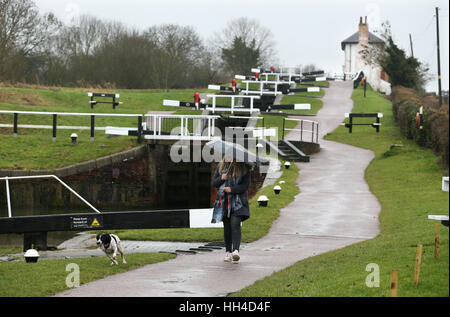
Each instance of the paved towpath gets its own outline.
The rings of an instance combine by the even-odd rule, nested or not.
[[[301,191],[292,203],[281,210],[280,216],[274,223],[269,233],[257,241],[245,245],[241,250],[241,261],[237,264],[223,262],[223,253],[219,252],[191,255],[180,255],[172,260],[146,266],[126,273],[118,274],[57,294],[57,296],[168,296],[223,296],[252,284],[257,280],[283,269],[302,259],[375,237],[379,231],[378,217],[380,206],[377,200],[370,192],[367,184],[364,179],[364,171],[373,158],[373,153],[367,150],[323,140],[323,135],[335,129],[343,119],[345,113],[351,111],[353,104],[350,98],[352,91],[351,82],[331,82],[323,99],[323,107],[315,118],[320,124],[320,137],[321,151],[313,155],[310,163],[296,163],[301,168],[297,181]],[[296,138],[292,133],[289,137]]]

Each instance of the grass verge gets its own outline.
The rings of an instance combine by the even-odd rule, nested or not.
[[[343,297],[352,296],[387,297],[390,293],[390,276],[392,268],[399,270],[399,285],[398,295],[408,297],[449,296],[449,229],[440,225],[440,259],[434,259],[435,222],[427,219],[428,214],[448,214],[449,194],[441,191],[441,177],[449,173],[439,168],[437,162],[438,158],[429,150],[421,148],[401,136],[393,119],[391,103],[378,93],[368,90],[367,98],[363,98],[363,90],[359,88],[353,94],[354,107],[353,112],[383,112],[382,124],[379,134],[370,126],[356,126],[351,135],[346,128],[340,127],[328,135],[327,139],[373,150],[376,156],[366,170],[365,176],[372,192],[378,199],[382,207],[379,217],[381,232],[376,238],[303,260],[288,268],[255,283],[231,296],[297,296],[327,297],[336,296]],[[423,253],[419,284],[415,287],[413,283],[416,249],[418,244],[423,244]],[[380,281],[379,287],[367,287],[366,280],[371,273],[365,269],[370,262],[378,265]],[[391,147],[392,144],[402,144],[402,147]]]
[[[0,297],[39,297],[50,296],[68,289],[66,285],[66,278],[73,270],[66,271],[67,265],[73,263],[79,265],[80,279],[80,285],[100,279],[113,274],[121,273],[141,267],[145,265],[169,260],[175,258],[175,255],[167,253],[136,253],[126,255],[127,264],[122,264],[110,266],[110,260],[106,257],[99,257],[72,259],[56,260],[41,260],[36,263],[16,262],[0,262]]]

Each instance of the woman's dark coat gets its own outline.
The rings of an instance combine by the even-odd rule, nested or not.
[[[247,220],[250,216],[249,204],[248,197],[248,190],[250,183],[250,170],[244,175],[238,177],[234,185],[230,185],[232,195],[239,195],[241,201],[243,206],[240,209],[232,211],[235,216],[241,216],[242,220],[243,221]],[[221,185],[226,181],[221,179],[221,175],[216,168],[213,179],[213,184],[216,188],[220,188]],[[233,176],[229,175],[229,179]]]

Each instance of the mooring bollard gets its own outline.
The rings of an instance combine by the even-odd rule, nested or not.
[[[279,185],[276,185],[276,187],[275,185],[273,189],[275,193],[276,194],[278,195],[281,191],[281,187]]]
[[[267,196],[263,195],[259,196],[258,200],[257,200],[260,207],[267,207],[268,203],[269,200]]]
[[[27,263],[36,263],[38,260],[40,256],[36,249],[35,250],[33,246],[32,249],[28,249],[25,253],[24,256]]]
[[[77,140],[78,136],[76,133],[72,133],[71,136],[72,144],[77,144]]]

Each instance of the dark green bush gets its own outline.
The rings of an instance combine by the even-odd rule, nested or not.
[[[449,109],[447,104],[439,108],[429,106],[430,102],[424,102],[413,89],[397,86],[392,88],[392,97],[394,118],[398,124],[401,132],[407,139],[413,140],[421,146],[433,149],[436,154],[440,156],[442,164],[448,168],[449,164]],[[423,107],[423,129],[421,134],[420,128],[416,123],[416,115],[422,105]],[[430,95],[425,97],[429,99]]]

